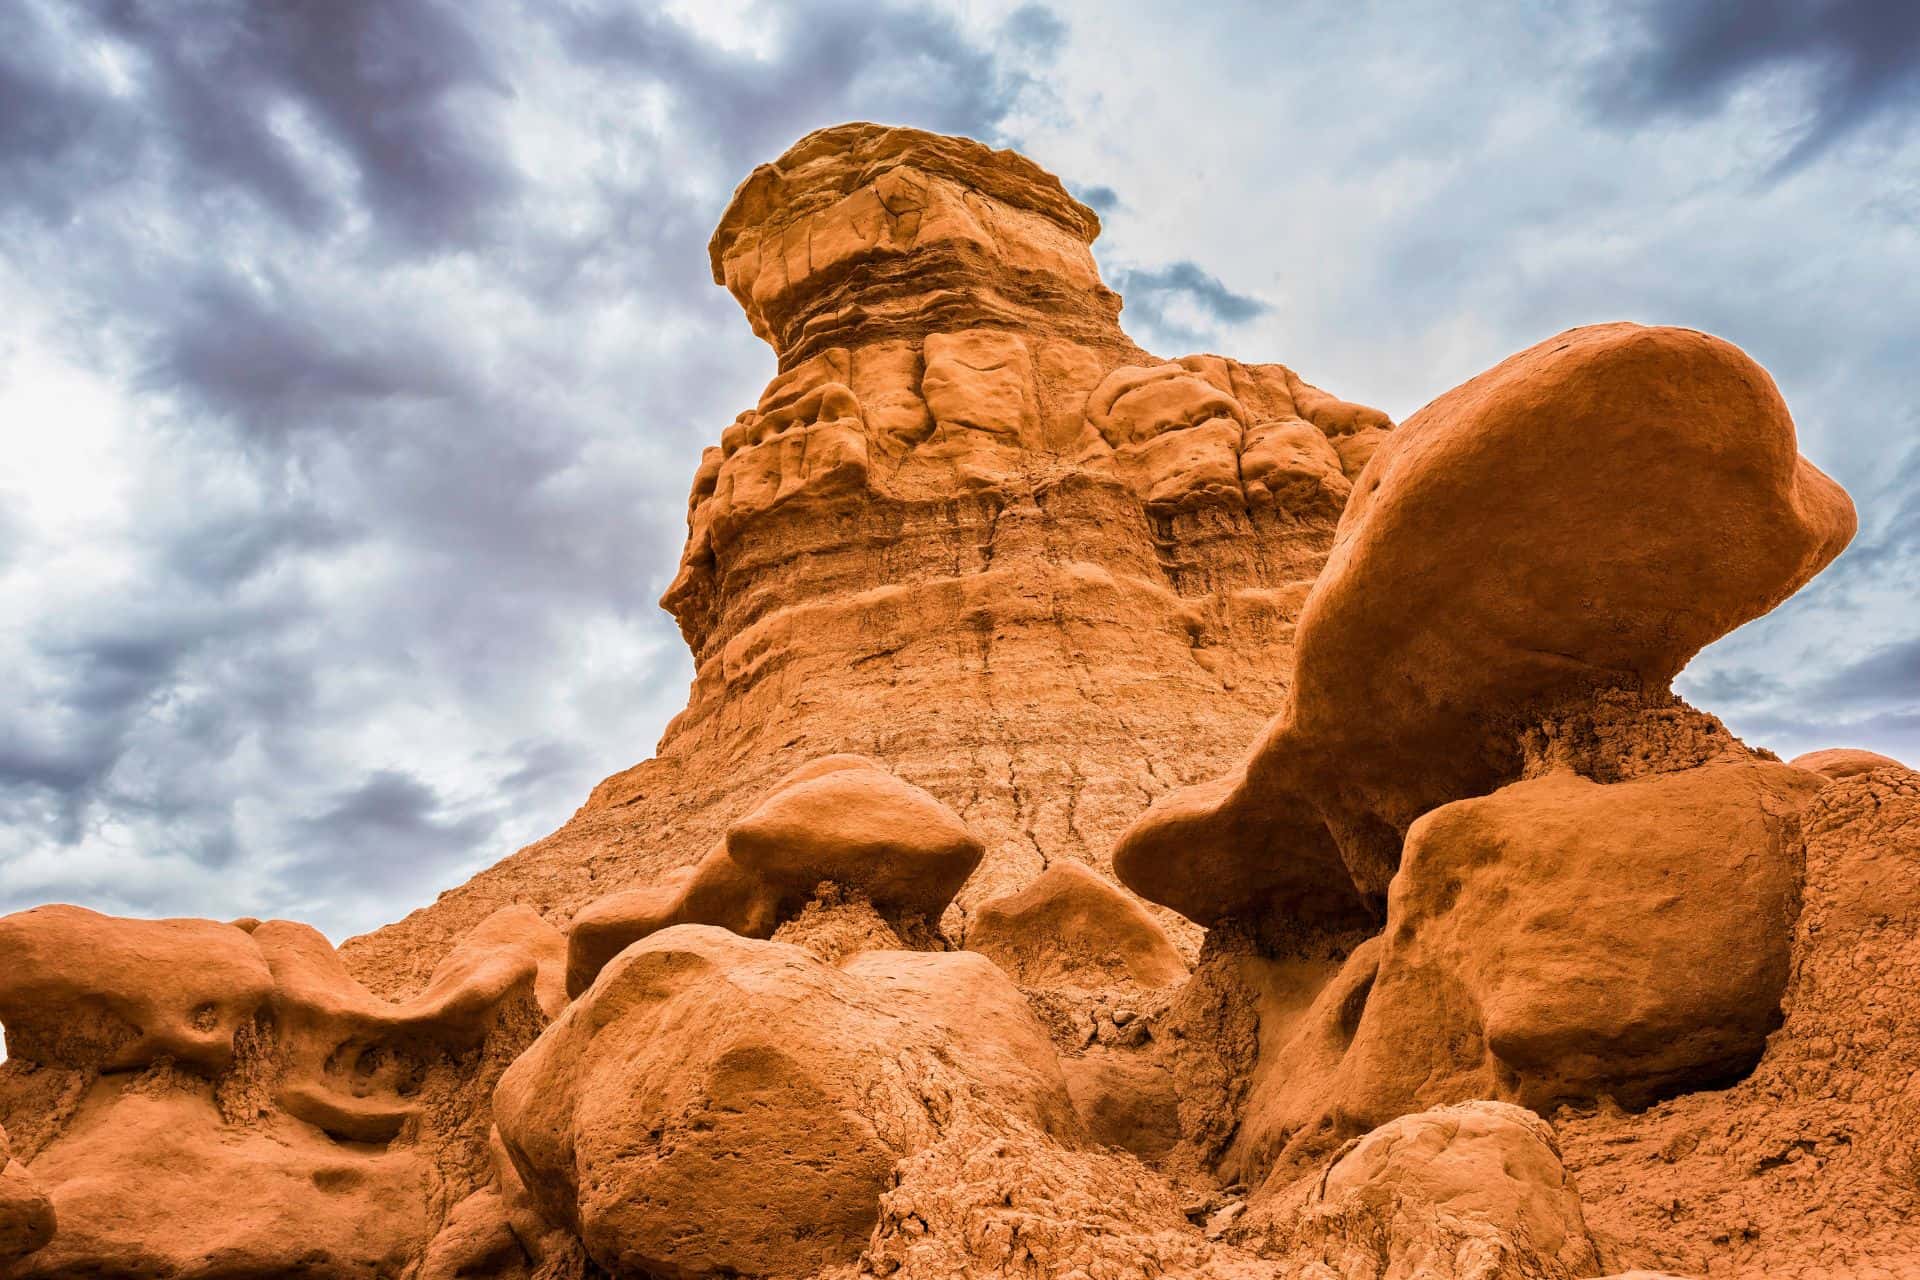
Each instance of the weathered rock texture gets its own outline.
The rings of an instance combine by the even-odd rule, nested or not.
[[[55,1217],[51,1202],[25,1167],[12,1159],[12,1150],[4,1131],[0,1129],[0,1267],[5,1267],[45,1246],[55,1231]]]
[[[1767,375],[1733,347],[1696,332],[1613,324],[1562,333],[1443,395],[1400,428],[1271,364],[1145,355],[1124,334],[1089,251],[1098,220],[1032,163],[964,140],[858,124],[813,134],[740,186],[712,242],[713,270],[779,356],[778,376],[702,458],[669,607],[700,664],[689,702],[652,759],[604,782],[565,828],[392,927],[341,948],[294,922],[131,921],[55,906],[0,919],[0,1277],[784,1280],[1559,1280],[1661,1266],[1703,1278],[1919,1275],[1920,777],[1882,756],[1836,749],[1783,764],[1672,695],[1668,681],[1702,645],[1782,601],[1837,554],[1854,529],[1847,497],[1797,453],[1792,421]]]
[[[1920,782],[1920,774],[1892,764],[1831,781],[1806,808],[1804,901],[1793,932],[1792,971],[1782,1003],[1784,1018],[1753,1074],[1727,1090],[1690,1093],[1633,1116],[1611,1107],[1557,1116],[1566,1152],[1587,1199],[1590,1222],[1626,1262],[1684,1273],[1807,1280],[1835,1276],[1899,1276],[1920,1272],[1920,1077]]]
[[[1780,602],[1840,553],[1856,527],[1847,495],[1796,452],[1793,422],[1767,374],[1732,346],[1693,331],[1618,324],[1569,331],[1521,353],[1429,404],[1380,445],[1342,516],[1331,558],[1302,609],[1294,678],[1283,708],[1237,772],[1171,797],[1125,836],[1115,860],[1123,881],[1202,924],[1270,914],[1344,924],[1384,897],[1409,826],[1423,813],[1518,778],[1525,763],[1523,730],[1605,689],[1658,695],[1699,648]]]
[[[1357,464],[1390,424],[1384,414],[1328,396],[1285,367],[1197,355],[1171,363],[1140,350],[1118,327],[1120,299],[1101,283],[1089,247],[1100,224],[1049,175],[1017,155],[910,130],[848,125],[814,134],[743,182],[711,243],[714,270],[779,356],[779,371],[756,406],[719,432],[695,476],[681,571],[665,597],[699,663],[687,710],[670,725],[654,758],[604,782],[566,826],[399,924],[342,949],[362,980],[389,994],[410,989],[459,935],[501,904],[531,902],[561,922],[590,901],[698,861],[740,815],[798,763],[843,751],[866,755],[951,808],[986,847],[948,931],[958,941],[973,905],[1018,890],[1056,860],[1108,867],[1113,838],[1158,795],[1211,773],[1251,737],[1285,691],[1295,616],[1326,555]]]
[[[568,928],[567,990],[578,997],[610,960],[631,944],[673,924],[713,924],[745,937],[766,938],[803,915],[825,886],[866,904],[892,942],[938,937],[936,923],[981,858],[981,843],[950,809],[863,756],[842,754],[808,762],[782,779],[767,798],[728,827],[722,840],[694,866],[671,873],[653,886],[610,894],[576,913]]]

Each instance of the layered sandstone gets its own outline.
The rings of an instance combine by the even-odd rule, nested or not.
[[[1920,1268],[1914,1057],[1920,1050],[1920,793],[1914,772],[1872,752],[1824,750],[1785,765],[1674,696],[1668,682],[1700,646],[1780,602],[1851,537],[1851,502],[1798,453],[1792,421],[1766,373],[1729,345],[1691,331],[1613,324],[1561,334],[1442,395],[1399,429],[1274,365],[1145,356],[1124,335],[1088,251],[1098,220],[1029,161],[964,140],[856,124],[811,135],[740,186],[712,243],[714,271],[779,355],[779,375],[699,466],[680,571],[666,598],[700,664],[689,702],[654,758],[606,781],[566,827],[397,925],[341,948],[293,921],[123,920],[56,905],[0,919],[0,1277],[816,1280],[1571,1280],[1575,1277],[1907,1275]]]
[[[686,552],[666,598],[698,663],[687,709],[669,726],[653,758],[605,781],[566,826],[397,925],[343,948],[361,978],[380,991],[407,991],[462,931],[505,902],[532,902],[560,923],[591,900],[696,862],[777,778],[808,759],[844,752],[869,756],[951,808],[985,843],[985,862],[961,892],[952,934],[983,899],[1017,890],[1057,860],[1109,867],[1112,839],[1158,795],[1206,775],[1250,738],[1285,692],[1297,612],[1327,553],[1352,477],[1389,424],[1384,414],[1328,396],[1284,366],[1198,355],[1169,362],[1141,351],[1119,326],[1120,298],[1102,284],[1090,250],[1099,218],[1024,157],[911,130],[854,125],[816,132],[742,183],[711,242],[714,271],[778,355],[780,370],[755,406],[718,432],[693,481]]]

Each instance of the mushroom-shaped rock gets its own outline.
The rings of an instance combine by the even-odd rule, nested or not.
[[[137,920],[107,916],[79,907],[55,904],[0,918],[0,1014],[12,1056],[50,1065],[119,1070],[143,1066],[163,1056],[213,1072],[232,1062],[235,1031],[265,1002],[273,977],[246,931],[224,924],[196,919]]]
[[[886,921],[913,936],[933,927],[982,856],[982,846],[955,814],[928,793],[898,779],[868,757],[840,753],[812,760],[785,775],[695,866],[678,870],[654,885],[623,891],[592,902],[576,914],[567,931],[567,986],[570,994],[578,996],[622,949],[660,930],[679,924],[706,924],[763,940],[802,911],[823,883],[868,900]]]
[[[1317,813],[1361,892],[1377,900],[1397,866],[1403,832],[1422,813],[1518,777],[1520,730],[1565,703],[1613,687],[1657,695],[1700,647],[1779,603],[1839,554],[1856,528],[1852,505],[1839,487],[1797,454],[1792,420],[1766,372],[1731,345],[1695,331],[1617,324],[1572,330],[1527,350],[1435,400],[1378,443],[1342,516],[1329,559],[1302,608],[1289,698],[1237,776],[1164,799],[1124,836],[1114,858],[1121,880],[1153,900],[1171,884],[1187,887],[1178,909],[1202,922],[1267,909],[1257,895],[1272,864],[1320,861],[1302,816]],[[1217,864],[1238,861],[1254,869],[1219,875]],[[1197,851],[1192,874],[1171,869]]]
[[[1818,789],[1818,779],[1788,766],[1761,761],[1730,761],[1606,786],[1562,771],[1443,807],[1416,822],[1391,891],[1377,974],[1340,1073],[1337,1111],[1366,1124],[1432,1104],[1477,1097],[1504,1097],[1538,1109],[1610,1095],[1628,1106],[1725,1080],[1753,1066],[1779,1019],[1798,897],[1799,811]]]
[[[977,909],[967,936],[967,949],[984,954],[1023,986],[1108,986],[1124,981],[1146,987],[1164,987],[1184,980],[1189,970],[1164,930],[1138,901],[1084,864],[1060,860],[1019,892],[985,902]]]
[[[725,847],[733,860],[785,896],[806,899],[823,880],[865,895],[885,917],[917,916],[935,923],[979,862],[984,848],[958,816],[928,793],[892,775],[873,761],[822,770],[805,768],[781,782],[767,798],[728,828]]]
[[[1831,780],[1846,778],[1881,769],[1907,769],[1903,763],[1883,754],[1856,748],[1829,748],[1802,754],[1789,762],[1794,767],[1819,774]]]
[[[696,865],[671,872],[655,885],[627,890],[595,900],[575,915],[567,930],[567,989],[576,998],[623,948],[653,933],[676,924],[695,923],[724,928],[745,937],[767,939],[796,907],[762,879],[733,860],[723,843],[716,844]]]
[[[5,1130],[0,1128],[0,1269],[44,1247],[55,1234],[56,1219],[52,1203],[23,1165],[13,1159]]]
[[[547,1218],[575,1230],[595,1262],[616,1274],[696,1276],[798,1274],[855,1260],[875,1225],[895,1164],[954,1126],[984,1119],[1078,1142],[1083,1134],[1050,1043],[1012,984],[984,958],[966,953],[868,952],[835,967],[782,943],[746,939],[716,928],[690,925],[665,929],[626,949],[503,1076],[494,1098],[499,1134]]]
[[[1298,1216],[1283,1225],[1284,1254],[1290,1263],[1338,1263],[1340,1275],[1350,1277],[1426,1277],[1430,1280],[1476,1280],[1481,1277],[1537,1277],[1543,1280],[1570,1280],[1596,1271],[1599,1256],[1584,1219],[1579,1195],[1567,1174],[1551,1126],[1519,1107],[1491,1101],[1473,1101],[1398,1118],[1360,1138],[1321,1173],[1306,1178],[1290,1198]]]

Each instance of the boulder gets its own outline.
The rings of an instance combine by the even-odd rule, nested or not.
[[[420,1262],[448,1197],[466,1192],[485,1160],[484,1128],[472,1122],[497,1073],[564,1001],[564,940],[531,909],[507,906],[486,919],[441,960],[425,990],[400,1002],[378,999],[353,979],[321,933],[295,923],[121,920],[74,908],[46,908],[0,919],[10,1053],[0,1073],[0,1116],[32,1138],[31,1176],[58,1217],[60,1231],[6,1274],[37,1279],[89,1275],[227,1278],[249,1276],[398,1277]],[[12,1241],[20,1167],[0,1172],[0,1241]],[[35,1234],[47,1224],[28,1215]]]
[[[425,1248],[430,1231],[431,1165],[416,1151],[374,1151],[340,1145],[304,1126],[285,1122],[263,1128],[229,1129],[211,1099],[172,1087],[120,1091],[116,1082],[98,1123],[81,1123],[34,1158],[33,1173],[50,1193],[60,1226],[52,1241],[7,1272],[8,1280],[69,1280],[77,1276],[162,1277],[197,1280],[296,1275],[322,1280],[398,1277]]]
[[[1819,782],[1801,770],[1763,761],[1730,761],[1608,785],[1560,771],[1443,807],[1416,821],[1391,892],[1375,978],[1341,1069],[1334,1110],[1350,1124],[1375,1124],[1420,1107],[1478,1097],[1506,1098],[1540,1110],[1609,1096],[1628,1107],[1736,1078],[1756,1063],[1780,1017],[1801,878],[1800,812]]]
[[[1085,1137],[1051,1046],[1012,984],[985,959],[966,953],[866,952],[836,967],[786,944],[745,939],[715,927],[671,927],[628,947],[503,1076],[494,1099],[499,1133],[526,1186],[549,1220],[575,1230],[595,1262],[617,1275],[710,1276],[799,1272],[853,1261],[867,1242],[897,1162],[964,1123],[1014,1124],[1076,1144]]]
[[[807,900],[821,882],[830,882],[865,896],[884,917],[916,916],[935,923],[983,856],[982,844],[951,810],[923,790],[892,775],[876,762],[853,757],[839,767],[799,771],[782,780],[769,796],[728,828],[725,841],[727,855],[787,899]]]
[[[1729,1088],[1681,1095],[1638,1114],[1607,1107],[1561,1113],[1556,1123],[1569,1168],[1579,1180],[1591,1226],[1623,1246],[1611,1261],[1684,1275],[1793,1277],[1905,1275],[1920,1267],[1920,1191],[1914,1137],[1920,1126],[1920,880],[1920,773],[1883,767],[1826,783],[1799,816],[1805,839],[1805,876],[1793,937],[1791,978],[1781,1000],[1785,1017],[1750,1076]]]
[[[1355,1141],[1322,1171],[1311,1174],[1280,1195],[1267,1252],[1285,1258],[1285,1275],[1338,1275],[1349,1280],[1523,1280],[1572,1280],[1598,1270],[1598,1251],[1585,1223],[1579,1194],[1565,1171],[1552,1127],[1528,1111],[1498,1102],[1473,1101],[1400,1117]]]
[[[986,956],[1023,986],[1079,986],[1103,988],[1126,982],[1151,989],[1183,981],[1189,969],[1164,930],[1138,901],[1083,864],[1057,861],[1020,892],[985,902],[977,908],[967,934],[966,948]]]

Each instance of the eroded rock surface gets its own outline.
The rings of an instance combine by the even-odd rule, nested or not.
[[[52,1204],[37,1182],[24,1166],[13,1160],[11,1147],[4,1130],[0,1128],[0,1269],[44,1247],[54,1234],[56,1221]]]
[[[1364,1124],[1439,1102],[1506,1097],[1546,1113],[1559,1103],[1610,1097],[1634,1107],[1671,1092],[1735,1079],[1753,1067],[1775,1025],[1788,974],[1802,863],[1798,813],[1819,782],[1781,764],[1732,761],[1608,785],[1559,771],[1437,809],[1416,821],[1391,891],[1378,969],[1341,1076],[1336,1108]]]
[[[777,782],[771,793],[728,827],[722,841],[694,866],[670,873],[654,886],[608,895],[577,913],[568,928],[566,989],[577,997],[621,950],[655,932],[677,924],[710,924],[746,937],[767,938],[811,908],[824,886],[836,903],[850,897],[872,909],[883,940],[899,946],[905,938],[938,943],[938,921],[982,856],[981,843],[953,812],[923,790],[903,782],[866,756],[839,754],[806,763]]]
[[[1282,1254],[1292,1268],[1324,1267],[1318,1274],[1369,1278],[1428,1277],[1432,1280],[1470,1280],[1475,1277],[1535,1277],[1558,1280],[1597,1274],[1598,1254],[1585,1222],[1580,1195],[1567,1175],[1552,1128],[1533,1113],[1509,1104],[1471,1102],[1403,1116],[1365,1135],[1320,1170],[1286,1191],[1243,1230],[1264,1232],[1266,1251]]]
[[[7,1277],[400,1277],[416,1266],[448,1204],[486,1181],[487,1096],[497,1075],[563,1003],[564,941],[529,908],[513,906],[493,915],[444,958],[424,993],[396,1005],[373,996],[351,978],[323,936],[298,923],[126,920],[73,908],[43,908],[0,919],[0,1016],[6,1020],[8,1060],[0,1066],[0,1119],[14,1136],[21,1161],[0,1174],[0,1238],[34,1245]],[[11,1221],[24,1188],[51,1204],[52,1218]]]
[[[1385,414],[1328,395],[1285,366],[1194,355],[1172,362],[1143,352],[1119,327],[1120,299],[1101,283],[1090,250],[1099,219],[1028,160],[965,140],[865,124],[811,134],[737,190],[711,245],[714,270],[777,354],[779,370],[757,404],[717,431],[693,481],[683,562],[665,598],[697,660],[687,710],[670,725],[653,759],[606,780],[567,826],[400,923],[342,948],[358,977],[387,996],[416,989],[455,938],[501,904],[526,901],[561,920],[621,890],[647,890],[713,851],[744,805],[804,761],[845,752],[869,757],[952,810],[984,848],[943,927],[958,942],[979,902],[1019,891],[1056,861],[1108,869],[1113,838],[1159,794],[1209,775],[1251,737],[1285,692],[1297,612],[1324,559],[1360,460],[1392,432]],[[1166,915],[1184,948],[1198,936]]]
[[[1833,780],[1806,807],[1804,903],[1797,917],[1783,1021],[1752,1074],[1729,1089],[1686,1094],[1634,1116],[1606,1106],[1587,1114],[1563,1112],[1558,1122],[1570,1166],[1586,1194],[1590,1220],[1620,1261],[1695,1275],[1801,1280],[1840,1275],[1900,1275],[1920,1268],[1920,1164],[1912,1138],[1920,1121],[1920,999],[1920,774],[1895,766]]]
[[[1820,751],[1785,765],[1671,694],[1669,680],[1702,645],[1780,602],[1836,555],[1854,528],[1847,497],[1797,453],[1792,422],[1766,374],[1730,345],[1691,331],[1610,324],[1559,334],[1440,397],[1401,428],[1278,365],[1140,351],[1090,255],[1098,218],[1023,157],[912,130],[855,124],[813,133],[740,185],[711,244],[712,269],[776,353],[775,377],[700,459],[669,608],[697,659],[696,683],[653,759],[606,780],[564,828],[391,927],[340,948],[292,921],[131,921],[55,906],[1,920],[0,1275],[54,1277],[928,1280],[1557,1280],[1659,1267],[1705,1277],[1904,1275],[1917,1271],[1917,776],[1872,752]]]
[[[1136,899],[1080,863],[1064,862],[1052,866],[1021,891],[980,905],[968,933],[968,948],[985,955],[1022,985],[1041,987],[1071,985],[1101,989],[1129,983],[1148,988],[1166,987],[1184,979],[1189,969],[1165,931]]]
[[[1166,799],[1127,833],[1115,855],[1119,876],[1137,891],[1207,925],[1233,916],[1319,914],[1345,924],[1354,898],[1379,903],[1399,863],[1402,837],[1419,815],[1520,776],[1524,728],[1604,689],[1657,696],[1700,647],[1779,603],[1835,557],[1853,535],[1856,516],[1844,492],[1797,453],[1792,421],[1770,378],[1738,349],[1696,331],[1617,324],[1572,330],[1521,353],[1430,403],[1379,445],[1344,511],[1329,560],[1301,611],[1293,682],[1283,708],[1236,772]]]
[[[502,1078],[494,1108],[507,1149],[548,1219],[575,1230],[596,1262],[616,1274],[763,1275],[854,1262],[875,1229],[897,1162],[936,1144],[951,1126],[1030,1132],[1080,1146],[1085,1138],[1050,1043],[1009,980],[984,959],[969,953],[864,952],[835,967],[786,944],[753,940],[707,926],[684,925],[661,931],[628,948]]]

